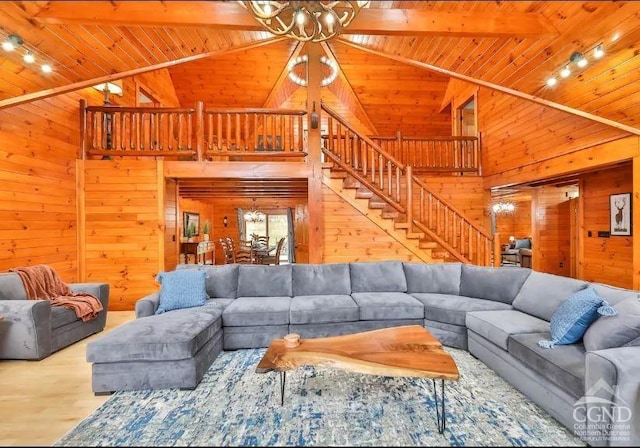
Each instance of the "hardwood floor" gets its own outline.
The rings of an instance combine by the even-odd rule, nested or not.
[[[92,336],[63,349],[40,361],[0,360],[0,446],[50,446],[101,405],[108,400],[108,396],[95,396],[91,389],[91,364],[85,361],[85,352],[87,343],[123,323],[135,318],[133,311],[109,311],[104,332]]]

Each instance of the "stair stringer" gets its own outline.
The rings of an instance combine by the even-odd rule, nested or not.
[[[383,218],[381,215],[381,209],[369,209],[369,199],[360,199],[355,197],[356,193],[356,189],[343,188],[343,178],[332,178],[325,172],[323,176],[323,184],[358,211],[395,240],[421,260],[427,263],[441,263],[445,260],[435,258],[431,256],[431,249],[424,249],[419,247],[419,239],[409,239],[406,234],[406,229],[395,229],[395,219]]]

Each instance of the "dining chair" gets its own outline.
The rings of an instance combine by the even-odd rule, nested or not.
[[[241,240],[238,242],[238,246],[235,251],[235,263],[252,264],[256,264],[252,241],[245,241]]]
[[[282,237],[278,242],[275,251],[274,255],[267,255],[261,259],[262,264],[267,264],[280,265],[280,258],[282,250],[286,237]]]
[[[223,249],[224,261],[225,264],[231,264],[235,262],[234,258],[234,254],[232,249],[229,243],[227,238],[220,238],[219,241],[222,248]]]

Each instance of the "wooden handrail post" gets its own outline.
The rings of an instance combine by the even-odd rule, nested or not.
[[[407,194],[406,203],[406,213],[408,226],[408,232],[411,233],[413,222],[413,208],[412,179],[412,167],[407,164],[405,173],[406,175],[406,196]]]
[[[501,266],[501,255],[502,249],[501,251],[500,234],[498,233],[494,233],[493,236],[493,266],[497,267]]]
[[[204,103],[201,101],[197,101],[195,107],[195,115],[196,113],[195,122],[196,151],[198,161],[204,161]]]
[[[84,99],[80,99],[79,103],[80,125],[80,151],[79,158],[85,161],[86,157],[86,153],[87,131],[87,119],[86,115],[87,101]]]
[[[402,144],[402,136],[401,131],[398,130],[396,135],[397,153],[396,151],[395,157],[401,161],[402,163],[407,164],[407,159],[406,161],[403,157]]]

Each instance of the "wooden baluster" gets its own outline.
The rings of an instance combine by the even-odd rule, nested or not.
[[[420,222],[425,223],[425,209],[424,205],[425,199],[424,192],[424,188],[420,187],[419,194],[419,213],[420,219],[419,217]]]
[[[385,169],[384,160],[382,154],[378,154],[378,169],[379,187],[383,192],[384,190],[384,167]]]
[[[223,140],[222,127],[223,129],[222,122],[222,114],[219,112],[215,112],[217,126],[216,127],[216,133],[217,137],[216,146],[217,151],[222,151],[223,147],[223,143],[222,145]]]
[[[465,221],[463,217],[460,217],[459,235],[460,245],[459,245],[461,252],[463,252],[465,247],[464,232],[464,227]]]
[[[474,257],[477,258],[475,254],[473,253],[472,236],[472,228],[470,224],[466,224],[467,234],[467,247],[468,257],[471,261]]]
[[[195,105],[195,132],[196,154],[196,160],[201,161],[205,160],[205,154],[206,150],[205,145],[204,113],[204,103],[201,101],[197,101]]]
[[[168,150],[171,151],[174,149],[173,143],[174,139],[174,124],[175,114],[171,113],[168,117]]]
[[[183,139],[182,141],[183,135],[183,120],[184,114],[179,112],[178,117],[178,148],[182,149],[183,145]]]
[[[434,228],[433,223],[433,209],[432,194],[428,192],[428,204],[427,208],[428,218],[428,226],[431,230],[432,229]]]
[[[136,149],[135,134],[134,135],[135,129],[135,115],[132,111],[129,115],[129,145],[130,149],[134,150]]]
[[[242,145],[241,144],[241,128],[240,113],[236,113],[235,116],[236,120],[235,121],[235,145],[237,149],[237,150],[241,150]]]
[[[304,145],[303,124],[303,117],[302,115],[298,115],[298,151],[305,151]]]
[[[232,146],[231,139],[231,115],[230,113],[226,113],[226,125],[225,123],[226,128],[225,132],[226,144],[226,148],[227,150],[231,150]]]
[[[193,114],[189,113],[187,116],[187,138],[188,150],[193,150],[193,141],[192,137],[193,133],[192,134],[193,122]]]
[[[452,241],[452,243],[451,243],[454,248],[458,248],[458,243],[456,235],[457,231],[456,226],[456,221],[457,215],[451,212],[451,210],[448,210],[449,220],[449,225],[447,225],[448,232],[450,232],[450,236]]]
[[[435,230],[436,234],[440,235],[441,234],[440,229],[440,202],[438,201],[436,202],[435,203]]]
[[[361,154],[360,156],[361,146],[361,141],[358,135],[354,135],[353,139],[354,151],[354,158],[353,162],[354,168],[357,172],[360,168],[360,160]]]
[[[243,148],[244,152],[249,150],[250,135],[250,128],[249,126],[250,116],[247,112],[243,115],[244,119],[244,131],[243,141],[244,143]]]
[[[402,176],[400,167],[396,166],[396,199],[399,203],[401,199],[401,176]]]
[[[334,137],[333,123],[333,119],[329,114],[328,119],[328,128],[327,143],[327,147],[332,154],[334,151],[333,139]]]
[[[154,126],[155,114],[153,113],[149,113],[149,123],[147,136],[148,140],[148,146],[150,150],[154,150],[155,149],[154,140]]]
[[[123,112],[119,114],[119,129],[118,138],[120,145],[119,145],[121,150],[123,150],[127,149],[126,146],[125,129],[126,131],[125,124],[126,113],[124,112]]]
[[[253,113],[253,134],[254,140],[253,151],[257,150],[258,144],[258,115],[257,113]]]
[[[407,195],[406,204],[406,210],[407,222],[409,226],[409,231],[411,231],[413,224],[413,190],[412,167],[409,165],[407,165],[405,174],[406,180],[406,197]],[[397,172],[399,173],[399,167]]]
[[[390,160],[388,160],[387,163],[387,193],[389,197],[393,197],[392,172],[392,165]]]
[[[162,140],[162,134],[161,132],[163,120],[163,115],[165,114],[159,113],[161,114],[157,114],[155,139],[156,143],[158,149],[161,150],[163,149]]]

